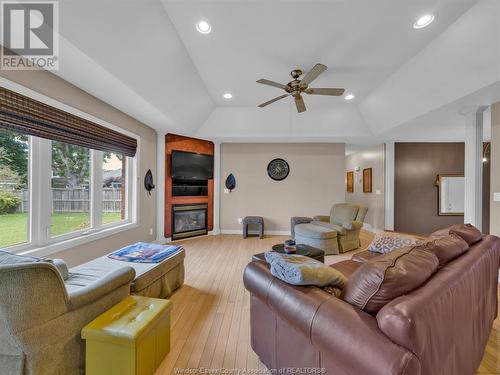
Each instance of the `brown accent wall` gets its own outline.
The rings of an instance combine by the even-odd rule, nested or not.
[[[464,174],[465,143],[395,143],[395,231],[427,235],[438,229],[458,223],[463,223],[463,216],[438,216],[438,190],[434,184],[437,174]]]
[[[214,192],[214,183],[213,179],[208,180],[208,196],[172,196],[172,180],[170,172],[172,150],[176,150],[201,153],[210,155],[214,155],[214,144],[210,141],[198,139],[172,134],[167,134],[165,138],[165,226],[164,231],[166,237],[170,237],[172,233],[172,217],[171,213],[173,204],[208,203],[208,230],[213,230],[213,214]]]

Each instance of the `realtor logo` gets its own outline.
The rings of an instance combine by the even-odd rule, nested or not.
[[[58,70],[58,3],[54,1],[42,1],[38,2],[28,1],[1,1],[1,44],[0,69],[7,70],[31,70],[35,69]]]

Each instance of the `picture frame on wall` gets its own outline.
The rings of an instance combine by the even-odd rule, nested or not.
[[[366,193],[372,193],[372,168],[367,168],[363,169],[363,192]]]
[[[346,189],[348,193],[353,193],[354,191],[354,172],[352,171],[348,171],[346,174]]]

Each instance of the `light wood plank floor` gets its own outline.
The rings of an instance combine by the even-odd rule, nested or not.
[[[170,297],[174,304],[172,315],[172,332],[171,351],[157,370],[156,375],[202,373],[197,369],[253,369],[261,373],[266,372],[265,368],[251,348],[249,334],[249,295],[243,285],[242,278],[243,270],[253,254],[268,250],[274,244],[282,242],[287,237],[279,236],[268,236],[263,240],[253,237],[244,240],[238,235],[220,235],[203,237],[181,241],[186,250],[186,278],[184,286]],[[483,360],[477,374],[500,374],[500,319],[496,320]],[[328,256],[325,263],[329,264],[350,258],[354,252],[344,255]],[[365,231],[362,235],[362,250],[371,240],[371,235]]]

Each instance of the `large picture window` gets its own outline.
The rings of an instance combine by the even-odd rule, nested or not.
[[[81,146],[59,141],[52,141],[33,136],[25,135],[0,128],[0,248],[7,248],[13,251],[44,247],[74,238],[88,235],[133,222],[132,195],[135,159],[109,151],[95,150]]]
[[[22,251],[43,248],[46,254],[124,229],[135,221],[137,184],[136,157],[138,138],[124,131],[119,131],[112,125],[58,102],[54,106],[47,104],[52,99],[45,98],[43,102],[0,86],[0,248],[7,248],[12,251]]]

